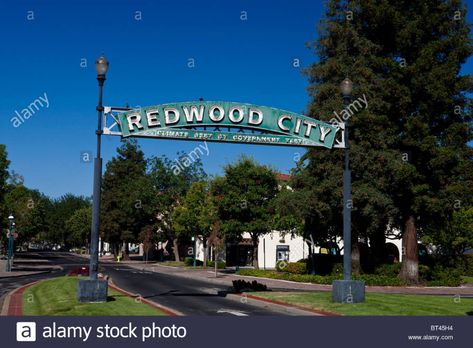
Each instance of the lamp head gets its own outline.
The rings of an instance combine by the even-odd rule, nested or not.
[[[341,83],[340,85],[340,89],[344,97],[345,96],[351,96],[353,88],[353,83],[349,78],[345,78]]]
[[[109,64],[109,63],[102,54],[97,60],[95,64],[96,68],[97,75],[101,75],[105,76],[107,72]]]

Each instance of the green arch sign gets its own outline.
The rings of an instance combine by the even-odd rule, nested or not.
[[[269,145],[320,147],[333,148],[338,126],[327,123],[299,114],[275,108],[244,103],[220,101],[196,101],[165,104],[150,106],[126,111],[118,114],[116,120],[120,128],[122,137],[143,137],[203,141],[209,141]]]

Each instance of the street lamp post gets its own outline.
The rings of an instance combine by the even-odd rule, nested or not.
[[[344,155],[343,188],[343,239],[344,243],[343,268],[343,280],[336,280],[333,282],[332,297],[334,302],[345,303],[353,303],[364,302],[365,296],[365,287],[364,282],[351,280],[351,208],[352,204],[351,199],[351,172],[349,164],[349,119],[344,119]],[[340,90],[342,94],[345,109],[349,107],[351,100],[353,87],[353,83],[350,79],[345,78],[340,85]]]
[[[14,247],[14,230],[15,226],[13,214],[8,217],[9,223],[8,243],[7,258],[6,272],[11,272],[12,268],[12,263]]]
[[[344,140],[345,147],[344,150],[344,161],[343,184],[343,239],[344,243],[343,272],[344,280],[351,280],[351,171],[349,165],[349,120],[348,117],[345,121]],[[344,107],[347,108],[351,101],[351,95],[353,87],[352,81],[347,78],[341,83],[340,87],[343,97]]]
[[[98,124],[96,132],[97,138],[97,148],[96,157],[94,160],[94,173],[93,196],[93,207],[91,233],[90,256],[90,266],[89,271],[90,275],[89,279],[79,282],[78,295],[78,300],[82,302],[95,302],[106,301],[108,284],[106,280],[97,280],[98,270],[98,251],[99,241],[100,219],[101,188],[102,174],[101,142],[102,128],[102,114],[104,109],[102,104],[103,96],[103,87],[109,63],[102,54],[95,63],[99,90],[97,110],[98,114]]]

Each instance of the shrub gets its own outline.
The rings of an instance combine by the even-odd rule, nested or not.
[[[189,266],[193,265],[193,258],[189,257],[185,257],[183,260],[183,261],[185,264],[185,265]]]
[[[226,262],[224,261],[218,261],[217,264],[217,268],[220,269],[225,269],[226,267]],[[207,263],[208,267],[215,267],[215,262],[213,261],[208,261]]]
[[[360,275],[355,275],[352,277],[356,280],[360,280],[364,281],[366,285],[375,286],[400,286],[407,285],[406,282],[401,279],[397,277],[393,277],[384,275],[372,274],[364,274]]]
[[[286,270],[288,263],[288,262],[284,260],[281,260],[276,262],[276,270],[280,272],[282,272],[286,271]]]
[[[380,266],[379,266],[375,269],[374,274],[378,275],[383,276],[394,278],[398,276],[400,272],[401,268],[401,263],[395,263],[393,264],[384,264]]]
[[[194,258],[189,257],[185,257],[184,260],[183,260],[186,266],[193,266],[194,264]],[[196,260],[196,266],[202,266],[203,264],[203,262],[199,260]]]
[[[460,286],[462,281],[461,280],[462,272],[460,269],[443,267],[444,266],[436,266],[432,269],[431,278],[427,283],[428,286],[449,286],[453,287]]]
[[[241,293],[239,292],[256,291],[267,291],[267,286],[263,284],[259,283],[255,280],[251,282],[250,282],[243,280],[233,280],[233,286],[236,292]]]
[[[460,270],[464,276],[473,276],[473,255],[467,254],[457,257],[453,262],[453,267]]]
[[[295,262],[293,263],[288,263],[287,268],[287,272],[294,274],[306,274],[307,272],[307,266],[305,262]]]

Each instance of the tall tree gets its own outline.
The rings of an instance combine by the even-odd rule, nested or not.
[[[112,244],[114,253],[118,254],[120,245],[122,245],[124,258],[128,258],[128,243],[139,241],[139,235],[145,227],[154,224],[154,209],[153,200],[154,194],[151,182],[147,176],[147,161],[136,140],[124,140],[118,149],[116,157],[107,163],[106,170],[104,174],[102,187],[101,232],[104,239]]]
[[[373,42],[383,47],[384,60],[382,78],[384,87],[382,96],[389,107],[385,109],[389,116],[390,126],[397,136],[393,146],[408,157],[403,169],[396,172],[393,196],[399,211],[398,225],[404,229],[403,240],[404,256],[401,275],[406,280],[417,281],[418,275],[417,245],[418,235],[424,235],[449,223],[455,209],[455,200],[471,205],[472,169],[472,149],[467,143],[472,140],[471,123],[471,102],[466,95],[473,87],[471,77],[461,73],[461,67],[472,52],[472,44],[470,36],[470,25],[466,21],[466,9],[461,0],[435,0],[426,2],[397,1],[393,2],[376,1],[372,2],[361,2],[360,21],[365,23],[363,34]],[[384,27],[382,34],[374,28]]]
[[[67,220],[65,225],[67,230],[69,233],[69,240],[71,245],[76,246],[89,246],[90,240],[90,236],[92,220],[92,209],[89,205],[89,207],[81,208],[75,211],[73,215]]]
[[[15,219],[15,228],[19,235],[18,239],[16,241],[17,244],[21,244],[40,240],[39,236],[46,234],[49,228],[46,217],[46,210],[49,199],[36,190],[31,190],[22,185],[17,186],[10,186],[9,190],[5,196],[5,204],[8,210],[8,214],[12,214]]]
[[[208,241],[212,233],[212,228],[216,220],[216,214],[210,194],[209,189],[209,182],[193,182],[181,203],[174,208],[172,219],[174,222],[174,228],[177,234],[181,236],[194,237],[196,238],[201,237],[204,250],[204,267],[207,266],[208,254]],[[194,250],[194,257],[196,257],[196,250]]]
[[[86,208],[90,206],[90,199],[82,196],[76,196],[70,193],[62,196],[49,202],[45,200],[46,219],[48,230],[47,239],[52,242],[64,245],[66,249],[70,246],[69,235],[68,231],[66,227],[66,223],[78,209]]]
[[[271,231],[272,227],[272,217],[271,204],[278,191],[278,185],[275,173],[269,168],[265,166],[259,165],[249,158],[243,157],[236,163],[232,165],[227,165],[224,170],[225,176],[215,179],[212,185],[212,193],[215,203],[222,233],[227,240],[233,240],[237,241],[241,239],[243,233],[247,232],[250,235],[253,247],[253,266],[258,269],[258,247],[259,237]]]
[[[179,251],[180,243],[179,235],[173,227],[172,213],[175,207],[180,203],[193,182],[205,180],[207,176],[203,168],[202,162],[199,158],[183,166],[181,159],[188,157],[182,152],[177,153],[177,160],[173,161],[166,156],[158,157],[154,157],[150,159],[149,177],[155,192],[154,204],[155,210],[154,214],[157,218],[158,229],[161,233],[160,239],[163,241],[168,240],[172,241],[174,257],[176,261],[180,259]],[[179,167],[178,171],[175,169]]]
[[[385,110],[386,104],[381,95],[382,87],[379,83],[378,71],[380,62],[381,47],[373,43],[360,32],[363,23],[355,20],[359,6],[358,1],[347,7],[344,1],[329,1],[326,11],[319,28],[319,39],[312,46],[320,59],[306,71],[310,81],[309,92],[312,99],[307,112],[312,117],[329,122],[343,122],[349,119],[350,125],[350,161],[352,173],[352,202],[347,202],[352,212],[352,271],[358,274],[361,270],[359,239],[369,240],[377,252],[376,258],[378,263],[383,260],[384,238],[390,215],[395,211],[389,192],[390,178],[392,174],[392,163],[401,161],[392,147],[396,137],[389,125],[389,120]],[[343,151],[338,149],[327,150],[315,148],[304,155],[298,165],[291,186],[297,191],[306,191],[305,233],[307,238],[319,244],[330,238],[341,235],[343,206],[342,191]],[[343,106],[339,84],[346,76],[354,80],[353,101],[345,110]]]
[[[0,235],[0,240],[6,241],[4,230],[3,228],[7,225],[7,219],[8,213],[5,205],[4,198],[5,194],[7,191],[7,181],[9,177],[9,173],[8,170],[10,162],[7,155],[6,146],[0,143]]]
[[[384,243],[383,234],[387,227],[402,229],[404,257],[401,277],[416,282],[418,277],[418,265],[417,236],[419,232],[425,233],[433,220],[429,207],[439,198],[447,183],[453,185],[470,182],[466,163],[471,161],[471,149],[467,145],[472,135],[468,123],[471,113],[465,92],[471,89],[471,80],[460,74],[461,65],[471,53],[469,26],[465,21],[465,12],[460,1],[438,1],[422,2],[400,1],[328,1],[326,15],[322,21],[319,39],[314,46],[319,59],[308,71],[312,101],[309,111],[312,116],[329,121],[336,110],[341,110],[338,83],[347,75],[355,82],[354,97],[366,96],[370,107],[350,117],[350,147],[353,187],[353,248],[352,252],[353,264],[357,265],[357,245],[359,237],[368,236],[371,245]],[[318,187],[314,190],[316,202],[324,199],[320,192],[326,186],[325,194],[335,187],[340,187],[342,165],[336,152],[311,151],[306,157],[310,160],[305,169],[314,168],[310,173]],[[339,207],[337,213],[331,205],[326,211],[314,209],[319,215],[331,222],[331,217],[341,220]],[[452,165],[458,173],[455,180],[448,168]],[[339,189],[331,194],[339,196]]]

